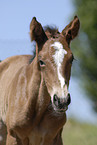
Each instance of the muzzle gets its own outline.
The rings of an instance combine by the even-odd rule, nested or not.
[[[68,106],[71,102],[71,98],[69,92],[65,98],[59,98],[55,93],[53,97],[53,102],[56,108],[56,110],[61,111],[66,111],[68,108]]]

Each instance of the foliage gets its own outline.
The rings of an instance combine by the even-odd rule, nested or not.
[[[78,60],[80,60],[80,63],[78,63],[78,70],[80,67],[80,76],[79,76],[83,82],[82,81],[84,89],[85,87],[86,92],[93,102],[95,111],[97,112],[97,41],[96,43],[97,39],[97,0],[74,0],[74,2],[76,6],[76,13],[78,16],[80,20],[81,24],[80,34],[77,40],[72,43],[72,47],[75,49],[73,50],[75,55]]]
[[[64,127],[63,134],[63,141],[64,145],[96,145],[97,143],[97,126],[88,124],[84,124],[71,120],[69,120]]]

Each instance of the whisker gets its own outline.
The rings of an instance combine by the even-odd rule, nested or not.
[[[75,57],[74,60],[74,61],[78,61]]]

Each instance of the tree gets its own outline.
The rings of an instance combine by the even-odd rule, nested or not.
[[[74,2],[76,6],[76,13],[78,16],[80,20],[81,24],[80,34],[78,39],[73,43],[72,44],[73,50],[75,55],[80,61],[80,66],[77,68],[80,68],[80,76],[83,78],[84,82],[82,82],[82,83],[84,87],[86,92],[93,102],[95,111],[97,112],[97,41],[96,43],[97,39],[97,0],[74,0]]]

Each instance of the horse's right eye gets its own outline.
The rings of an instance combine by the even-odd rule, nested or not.
[[[45,63],[41,60],[39,60],[39,63],[41,67],[44,67],[45,65]]]

